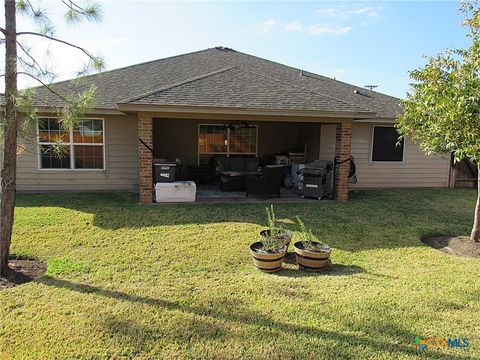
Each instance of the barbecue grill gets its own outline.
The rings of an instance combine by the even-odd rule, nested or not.
[[[327,160],[317,160],[308,164],[301,170],[303,175],[303,197],[311,197],[319,199],[326,198],[331,198],[333,194],[332,188],[333,178],[334,162]]]

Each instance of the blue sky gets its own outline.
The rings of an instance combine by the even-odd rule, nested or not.
[[[143,1],[102,1],[104,14],[102,23],[66,26],[61,14],[62,6],[59,1],[42,1],[57,26],[57,36],[83,46],[103,56],[109,69],[221,45],[358,85],[375,84],[379,85],[378,91],[400,97],[405,95],[409,85],[408,71],[424,63],[423,55],[432,55],[449,47],[463,47],[467,45],[465,37],[466,29],[461,27],[462,18],[457,12],[459,2],[447,1],[438,2],[428,1],[420,2],[394,1],[374,2],[367,1],[345,2],[275,2],[271,1],[253,2],[177,2]],[[30,42],[36,54],[57,71],[60,79],[69,78],[80,66],[83,59],[73,50],[54,44],[50,45],[51,57],[45,57],[44,52],[49,43],[40,41]],[[19,28],[29,27],[25,19],[19,19]],[[24,78],[22,85],[29,84]]]

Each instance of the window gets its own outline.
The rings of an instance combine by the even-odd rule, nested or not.
[[[99,119],[83,119],[74,127],[68,130],[64,129],[57,118],[41,118],[38,123],[40,166],[41,169],[81,169],[100,170],[104,169],[104,127],[103,120]]]
[[[208,164],[212,156],[230,156],[247,155],[256,156],[257,152],[257,126],[249,126],[229,127],[222,125],[199,125],[198,138],[198,144],[199,164],[202,165]]]
[[[372,159],[372,161],[391,161],[402,162],[403,160],[404,146],[403,139],[397,146],[399,135],[394,127],[380,126],[374,126],[373,131]]]

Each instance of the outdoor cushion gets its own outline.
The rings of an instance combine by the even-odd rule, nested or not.
[[[249,172],[256,171],[259,166],[260,162],[258,158],[249,157],[245,157],[245,171]]]
[[[240,156],[238,157],[231,157],[229,158],[230,162],[230,171],[245,171],[244,158]]]

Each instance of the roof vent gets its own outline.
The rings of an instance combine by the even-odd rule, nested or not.
[[[301,68],[300,73],[299,75],[301,76],[304,76],[304,72]]]
[[[232,49],[232,48],[220,46],[218,46],[214,48],[220,51],[236,51]]]
[[[360,94],[360,91],[356,89],[354,90],[354,94]]]

